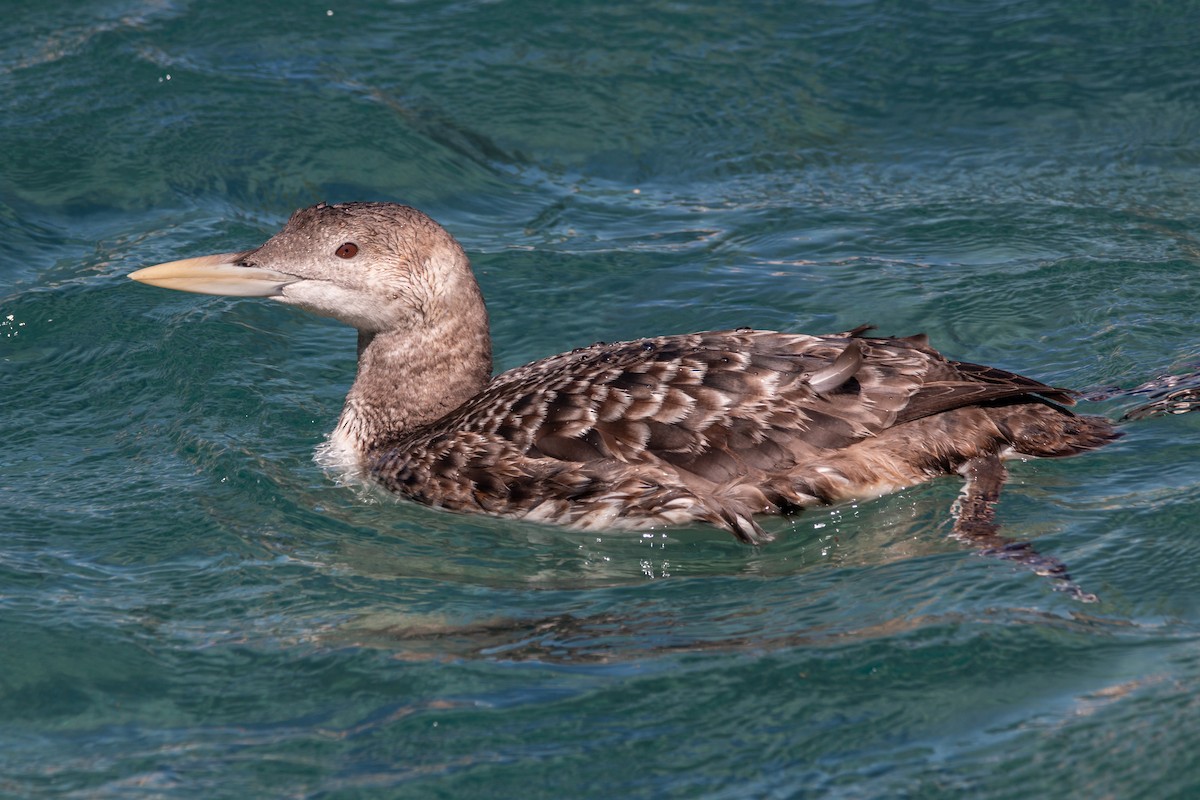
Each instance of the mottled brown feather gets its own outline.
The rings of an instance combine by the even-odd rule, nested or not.
[[[515,514],[582,527],[647,527],[692,520],[709,521],[752,543],[769,538],[752,516],[891,491],[950,471],[971,457],[1010,448],[1029,455],[1060,455],[1097,446],[1117,435],[1105,420],[1074,416],[1056,404],[1072,401],[1067,392],[1003,370],[947,360],[920,338],[864,337],[860,331],[823,337],[739,329],[602,344],[545,359],[497,376],[481,393],[443,418],[375,447],[370,470],[386,487],[441,506]],[[456,472],[423,468],[430,464],[461,464]],[[975,412],[967,418],[951,414],[960,408]]]

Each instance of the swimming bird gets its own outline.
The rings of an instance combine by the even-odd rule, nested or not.
[[[443,227],[415,208],[389,203],[320,204],[295,212],[279,232],[254,249],[171,262],[135,271],[129,277],[146,284],[208,294],[264,297],[342,321],[358,330],[358,370],[327,448],[331,457],[394,492],[430,506],[514,517],[586,530],[647,529],[693,522],[710,523],[753,545],[772,539],[755,517],[890,493],[950,473],[967,478],[958,531],[986,542],[993,532],[991,510],[1005,477],[1002,458],[1068,456],[1099,447],[1120,435],[1106,418],[1073,414],[1074,393],[1001,369],[947,359],[922,336],[872,336],[867,327],[822,336],[741,328],[597,344],[554,356],[493,376],[488,314],[465,251]]]

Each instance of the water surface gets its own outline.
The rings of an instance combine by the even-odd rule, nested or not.
[[[312,461],[353,375],[354,332],[275,304],[154,291],[123,277],[148,263],[257,245],[298,207],[322,200],[393,200],[420,206],[466,246],[489,300],[499,369],[593,341],[744,325],[822,333],[874,322],[886,334],[926,331],[944,352],[1073,387],[1128,386],[1196,364],[1200,203],[1200,10],[1194,3],[968,2],[777,3],[742,12],[720,3],[472,2],[256,3],[113,0],[12,7],[0,43],[0,643],[0,794],[18,797],[577,797],[1188,796],[1200,786],[1199,646],[1200,415],[1139,420],[1115,446],[1074,460],[1016,464],[998,511],[1006,532],[1062,559],[1100,603],[1082,604],[1026,570],[978,555],[947,537],[958,484],[950,478],[882,499],[771,522],[777,542],[754,550],[706,528],[595,535],[444,513],[369,497],[337,484]],[[1117,397],[1088,410],[1119,415],[1130,403]]]

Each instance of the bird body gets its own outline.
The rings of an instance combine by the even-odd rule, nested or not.
[[[399,494],[429,505],[565,525],[581,529],[649,528],[703,520],[754,544],[771,538],[753,517],[857,498],[875,497],[1002,456],[1066,456],[1100,446],[1120,435],[1107,419],[1071,413],[1072,394],[1008,371],[947,359],[920,337],[870,337],[865,328],[820,337],[743,328],[591,345],[491,376],[491,343],[483,300],[462,247],[443,229],[419,211],[395,204],[351,203],[298,210],[280,233],[256,249],[165,264],[131,274],[142,282],[199,292],[264,296],[345,321],[359,330],[359,370],[326,453]]]

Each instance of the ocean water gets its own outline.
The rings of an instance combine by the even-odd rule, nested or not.
[[[1188,797],[1200,792],[1200,414],[1136,420],[1117,444],[1080,458],[1015,464],[997,511],[1004,532],[1064,561],[1097,603],[1083,604],[1025,568],[978,554],[948,536],[957,480],[770,523],[778,541],[756,550],[706,528],[598,535],[439,512],[341,487],[313,461],[354,373],[354,331],[273,303],[170,293],[129,282],[127,272],[160,261],[257,245],[298,208],[318,201],[393,200],[421,207],[457,236],[471,256],[490,306],[498,369],[596,341],[742,325],[821,333],[873,322],[885,333],[927,332],[944,353],[1079,388],[1128,387],[1200,362],[1200,4],[1021,1],[718,3],[496,2],[53,0],[5,6],[0,58],[0,796],[105,798],[660,797]],[[1087,410],[1118,416],[1134,403],[1120,394]]]

